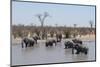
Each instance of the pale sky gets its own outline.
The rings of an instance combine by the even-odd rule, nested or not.
[[[47,17],[44,23],[44,25],[48,25],[55,26],[56,23],[59,26],[65,26],[63,25],[69,26],[73,26],[73,24],[77,24],[78,28],[79,26],[84,27],[89,27],[90,25],[89,26],[89,21],[92,21],[94,24],[95,26],[95,6],[87,6],[73,5],[65,4],[67,5],[57,4],[49,4],[43,3],[27,2],[21,2],[13,1],[12,4],[12,24],[23,24],[28,25],[32,23],[34,25],[41,25],[37,17],[35,16],[38,14],[43,14],[45,12],[49,12],[47,13],[51,16],[49,17]]]

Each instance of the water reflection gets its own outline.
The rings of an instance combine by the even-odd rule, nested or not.
[[[84,45],[85,46],[89,48],[89,53],[87,55],[83,54],[82,53],[78,55],[74,54],[72,54],[72,50],[70,49],[64,49],[64,44],[63,42],[59,43],[55,46],[55,45],[51,47],[45,47],[45,43],[39,43],[34,45],[34,47],[23,48],[22,50],[20,43],[13,43],[12,46],[12,65],[23,65],[32,64],[36,64],[51,63],[65,62],[69,62],[82,61],[86,61],[95,60],[95,41],[87,42],[85,40]]]

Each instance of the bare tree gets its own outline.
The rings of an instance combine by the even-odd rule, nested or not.
[[[74,28],[74,39],[76,36],[76,28],[77,24],[73,24]]]
[[[88,23],[90,24],[90,28],[91,28],[90,32],[92,32],[93,24],[93,22],[91,21]]]
[[[44,12],[44,15],[40,14],[38,14],[36,15],[39,20],[41,24],[41,27],[42,31],[41,29],[42,34],[41,32],[42,38],[43,40],[43,28],[45,19],[50,15],[46,12]]]

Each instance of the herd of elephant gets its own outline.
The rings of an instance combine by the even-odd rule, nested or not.
[[[86,56],[88,53],[88,48],[86,47],[81,46],[83,45],[83,42],[81,40],[77,39],[73,39],[72,41],[66,41],[64,44],[65,48],[63,49],[72,49],[72,54],[76,54],[84,53]],[[33,47],[35,43],[36,44],[37,44],[37,40],[41,39],[39,37],[35,36],[36,37],[32,37],[32,39],[27,38],[23,38],[21,44],[23,49],[25,46],[25,48],[29,47]],[[56,46],[58,42],[61,42],[61,39],[60,38],[56,39],[46,40],[45,45],[46,47],[53,46],[55,44]],[[76,53],[75,52],[74,50],[76,50]]]

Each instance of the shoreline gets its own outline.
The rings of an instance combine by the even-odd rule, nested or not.
[[[77,39],[81,39],[83,41],[95,41],[96,40],[95,35],[87,35],[83,36]]]
[[[95,35],[84,35],[86,36],[76,37],[77,38],[75,39],[79,39],[83,41],[95,41],[96,39],[95,40]],[[21,40],[23,39],[19,38],[13,39],[12,37],[12,44],[15,43],[21,43]],[[74,39],[76,38],[65,38],[67,39],[62,39],[62,41],[72,41],[70,40]],[[37,41],[45,42],[47,40],[39,40]]]

